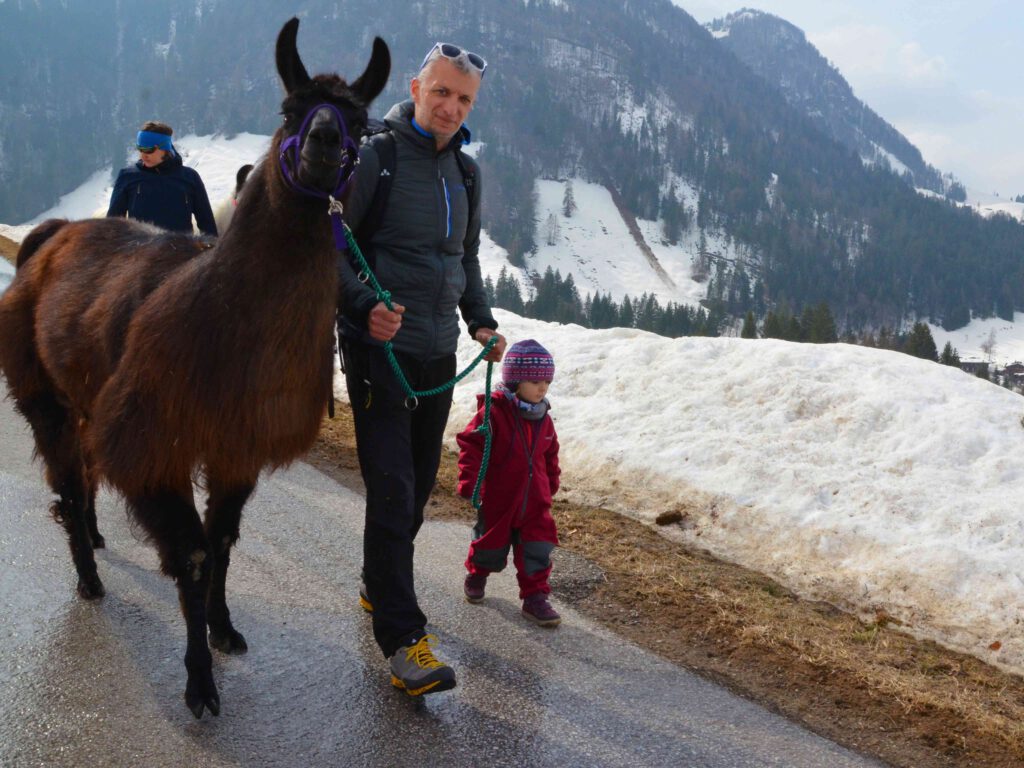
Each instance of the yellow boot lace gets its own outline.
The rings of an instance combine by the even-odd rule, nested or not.
[[[430,669],[444,666],[434,656],[430,646],[438,638],[431,634],[427,634],[407,650],[407,660],[412,661],[421,668],[426,669]]]

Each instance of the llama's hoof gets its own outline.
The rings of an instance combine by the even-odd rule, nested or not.
[[[214,716],[219,716],[220,710],[220,702],[218,693],[212,677],[203,682],[199,681],[198,676],[189,675],[185,695],[186,704],[196,719],[201,719],[205,708]]]
[[[99,533],[95,533],[90,536],[92,543],[93,549],[101,549],[105,548],[105,540],[103,536]]]
[[[105,594],[105,590],[99,577],[94,575],[89,577],[80,578],[77,587],[77,592],[80,597],[87,600],[92,600],[102,598]]]
[[[209,643],[211,647],[223,653],[230,654],[243,654],[248,650],[248,646],[242,634],[232,628],[222,633],[211,630],[209,634]]]

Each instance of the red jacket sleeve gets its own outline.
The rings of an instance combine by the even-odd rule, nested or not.
[[[549,447],[546,453],[547,473],[550,485],[550,489],[552,497],[556,494],[560,486],[560,470],[558,454],[559,452],[559,444],[557,436],[552,423],[552,439]]]
[[[458,472],[457,493],[464,498],[471,500],[481,464],[485,437],[483,433],[476,431],[483,421],[483,407],[481,407],[465,429],[455,437],[459,447]]]

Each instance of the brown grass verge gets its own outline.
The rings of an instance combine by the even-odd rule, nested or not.
[[[674,543],[647,526],[611,512],[556,500],[554,511],[562,542],[552,579],[556,598],[648,650],[697,672],[804,725],[827,738],[897,766],[920,768],[973,766],[999,768],[1024,765],[1024,681],[978,660],[905,635],[884,615],[868,624],[827,604],[804,601],[766,577]],[[339,403],[337,419],[326,421],[310,460],[348,486],[361,490],[348,407]],[[435,519],[473,521],[466,503],[454,495],[455,455],[446,452],[427,515]],[[598,575],[583,588],[578,580],[559,586],[558,570],[584,557]]]

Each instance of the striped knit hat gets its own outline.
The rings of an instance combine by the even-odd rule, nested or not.
[[[549,381],[553,379],[555,367],[552,355],[540,344],[532,338],[514,343],[505,353],[502,368],[503,383],[510,388],[522,381]]]

